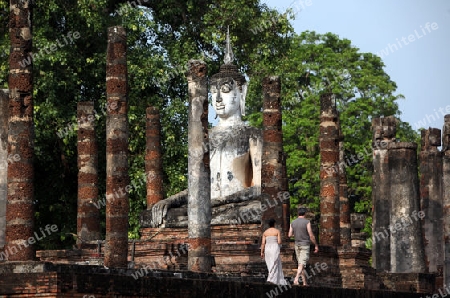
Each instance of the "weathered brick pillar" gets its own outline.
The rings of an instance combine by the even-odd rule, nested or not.
[[[100,210],[93,203],[97,202],[98,196],[98,149],[95,130],[95,119],[94,102],[78,102],[77,109],[77,119],[78,125],[77,142],[78,164],[78,199],[77,222],[77,244],[80,245],[86,241],[99,240],[101,235],[100,228]]]
[[[287,157],[286,153],[283,152],[283,169],[282,167],[283,182],[282,189],[286,190],[282,193],[282,199],[283,203],[282,206],[283,218],[283,222],[282,231],[284,231],[284,234],[286,238],[288,234],[290,226],[290,199],[288,179],[287,172],[287,167],[286,163]]]
[[[442,138],[443,143],[442,147],[443,155],[443,181],[442,185],[443,193],[443,209],[444,247],[444,285],[450,286],[450,114],[446,114],[444,118],[444,124]]]
[[[208,101],[207,80],[206,76],[207,72],[207,66],[203,61],[195,60],[190,60],[188,66],[187,78],[188,84],[189,102],[188,143],[188,233],[189,241],[188,264],[188,269],[192,271],[201,272],[211,272],[212,267],[211,250],[211,221],[212,215],[210,185],[209,151],[208,148],[209,143],[208,130]]]
[[[126,54],[127,46],[125,29],[121,25],[108,28],[107,64],[106,71],[107,100],[106,139],[106,232],[105,265],[109,267],[127,267],[128,245],[128,216],[129,210],[128,193],[130,186],[130,181],[128,173],[128,139],[129,135],[127,113],[127,63]]]
[[[391,185],[390,184],[391,213],[390,217],[391,241],[391,272],[396,273],[425,273],[424,250],[420,219],[419,214],[420,208],[417,154],[417,144],[410,142],[393,142],[389,144],[389,166]]]
[[[420,206],[425,215],[422,220],[422,227],[425,249],[425,262],[428,272],[442,272],[443,266],[443,231],[442,180],[442,168],[443,152],[440,152],[437,147],[441,145],[441,130],[436,128],[430,128],[430,130],[421,130],[422,139],[422,143],[420,155]]]
[[[320,101],[321,108],[320,111],[320,132],[319,136],[320,158],[320,228],[319,241],[321,245],[328,246],[336,246],[340,245],[340,227],[339,186],[339,171],[335,169],[339,162],[339,138],[338,115],[332,93],[321,94]]]
[[[290,220],[283,217],[283,205],[279,199],[286,190],[286,178],[283,165],[285,164],[285,160],[283,150],[283,145],[281,101],[280,92],[281,94],[281,85],[280,78],[275,76],[265,77],[262,82],[263,92],[263,144],[262,157],[261,180],[262,204],[265,204],[268,208],[262,211],[261,225],[262,231],[268,228],[267,220],[273,217],[284,235],[287,235],[285,220]]]
[[[373,151],[373,165],[374,169],[372,179],[372,202],[373,206],[372,221],[372,266],[379,271],[388,273],[391,269],[390,254],[390,230],[389,232],[391,207],[390,196],[390,184],[389,157],[388,144],[395,141],[396,129],[396,119],[392,116],[382,118],[374,118],[372,121],[372,129],[373,137],[372,141]]]
[[[10,70],[8,83],[10,92],[9,97],[9,121],[8,144],[8,156],[17,156],[17,160],[8,164],[8,196],[6,214],[6,249],[10,254],[8,261],[26,261],[35,259],[35,248],[26,241],[33,236],[34,224],[34,209],[33,205],[34,191],[34,169],[33,165],[34,149],[33,97],[33,89],[32,70],[33,66],[32,59],[29,55],[32,51],[32,6],[30,0],[10,0],[10,15],[9,26],[11,47],[10,51],[9,66]],[[20,64],[24,59],[29,60],[30,64],[25,63],[24,68]]]
[[[6,217],[7,189],[7,180],[8,158],[7,141],[8,133],[8,122],[9,100],[9,91],[6,89],[0,89],[0,249],[4,247],[5,243]]]
[[[146,145],[145,168],[147,180],[147,210],[150,210],[153,205],[163,199],[163,171],[161,147],[161,133],[160,114],[158,108],[154,107],[148,107],[146,111]]]
[[[342,132],[340,126],[339,122],[339,133],[340,137],[339,142],[339,188],[340,224],[340,244],[344,246],[351,246],[351,222],[350,209],[348,197],[348,188],[345,168],[343,165],[345,164],[344,147]]]

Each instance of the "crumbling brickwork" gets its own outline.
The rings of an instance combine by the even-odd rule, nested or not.
[[[261,179],[262,196],[261,197],[262,203],[273,200],[278,198],[287,191],[287,185],[285,167],[286,162],[283,150],[282,116],[281,105],[281,82],[279,77],[265,77],[262,82],[263,90],[263,145]],[[271,217],[276,220],[276,226],[282,230],[282,235],[287,235],[289,228],[289,215],[286,219],[286,211],[289,210],[289,200],[282,200],[283,204],[276,204],[270,205],[267,209],[262,211],[261,222],[262,231],[268,228],[268,221]]]
[[[30,55],[32,51],[32,6],[31,0],[10,0],[10,19],[9,23],[10,37],[9,75],[8,84],[10,92],[9,99],[9,121],[8,144],[8,156],[16,156],[17,160],[8,164],[8,195],[6,215],[6,244],[5,251],[9,252],[8,261],[20,261],[33,260],[35,256],[34,246],[25,241],[33,236],[34,224],[34,209],[33,205],[34,191],[34,173],[33,160],[34,156],[33,89],[33,81],[32,76],[33,64]],[[24,59],[31,60],[30,64],[25,63],[22,68],[21,63]]]
[[[340,212],[339,201],[339,170],[336,170],[336,167],[339,163],[339,138],[338,117],[332,93],[321,94],[320,101],[320,130],[319,137],[320,159],[320,232],[319,241],[321,245],[332,246],[336,246],[340,245],[340,221],[339,216]]]
[[[443,181],[442,185],[443,191],[443,214],[444,242],[444,284],[449,285],[450,283],[450,114],[446,114],[444,118],[444,124],[442,138],[443,164]]]
[[[128,216],[129,210],[128,193],[130,190],[130,181],[128,173],[128,140],[129,134],[127,112],[127,63],[126,54],[127,46],[125,29],[120,26],[108,27],[108,41],[106,75],[107,108],[106,131],[106,238],[105,265],[109,267],[127,267],[128,243]]]
[[[7,151],[8,123],[9,99],[9,93],[7,89],[0,89],[0,250],[4,247],[5,241],[6,219],[7,188],[8,150]]]
[[[160,114],[158,108],[154,107],[148,107],[146,111],[146,145],[145,168],[147,183],[147,210],[150,210],[153,205],[163,199],[164,192],[163,183],[163,178],[161,144],[161,131]]]
[[[347,178],[346,174],[345,167],[341,166],[339,168],[339,191],[340,225],[340,244],[344,246],[351,246],[351,226],[350,207],[348,197],[348,191]],[[340,126],[340,122],[338,122],[339,128],[339,165],[345,165],[344,145],[342,133]]]
[[[100,240],[100,211],[94,203],[98,201],[98,148],[95,129],[95,115],[93,102],[79,102],[77,108],[77,112],[78,130],[77,134],[78,174],[78,198],[77,221],[77,244],[81,245],[87,241]]]

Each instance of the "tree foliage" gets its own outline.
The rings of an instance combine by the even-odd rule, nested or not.
[[[97,113],[97,135],[99,146],[100,200],[105,196],[105,72],[107,37],[106,31],[109,26],[121,25],[126,28],[128,45],[129,111],[128,115],[130,126],[129,153],[130,177],[134,185],[129,194],[131,207],[129,237],[138,238],[138,215],[145,207],[144,159],[145,149],[145,111],[148,106],[157,106],[161,111],[164,179],[164,189],[167,196],[178,192],[187,187],[187,85],[185,77],[186,66],[189,59],[202,59],[208,64],[209,74],[216,73],[222,62],[225,33],[229,25],[237,65],[250,79],[247,104],[248,120],[255,125],[261,126],[261,80],[266,75],[278,75],[282,78],[284,149],[288,154],[287,166],[290,183],[292,209],[299,203],[307,203],[318,212],[319,176],[318,134],[319,114],[319,95],[327,89],[335,93],[345,140],[346,157],[364,155],[346,168],[349,181],[350,193],[360,195],[363,201],[370,201],[371,182],[370,121],[375,116],[400,115],[396,101],[402,96],[395,94],[396,86],[385,72],[381,59],[371,53],[362,53],[347,40],[330,33],[321,35],[311,32],[295,34],[289,21],[291,14],[277,12],[254,0],[213,1],[205,0],[126,1],[122,0],[34,0],[33,31],[33,48],[38,57],[34,59],[35,149],[35,190],[37,227],[58,223],[60,233],[39,244],[44,248],[70,247],[74,240],[66,235],[76,232],[77,175],[76,150],[76,104],[81,101],[94,101]],[[7,27],[9,1],[0,0],[0,23],[4,24],[0,30],[0,87],[7,88],[9,41]],[[45,50],[58,40],[62,41],[75,32],[80,36],[51,52]],[[417,137],[408,124],[400,123],[400,135],[406,139]],[[369,205],[360,204],[360,209],[366,212]]]

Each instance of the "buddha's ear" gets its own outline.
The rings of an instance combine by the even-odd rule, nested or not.
[[[244,116],[245,116],[245,102],[247,91],[247,83],[246,83],[241,86],[241,96],[240,101],[241,115]]]

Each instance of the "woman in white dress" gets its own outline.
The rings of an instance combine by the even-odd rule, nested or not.
[[[262,237],[261,252],[261,258],[264,258],[268,269],[268,275],[267,282],[279,285],[287,285],[282,269],[282,265],[280,256],[281,236],[281,232],[275,228],[275,220],[270,218],[269,223],[269,228],[264,232]]]

